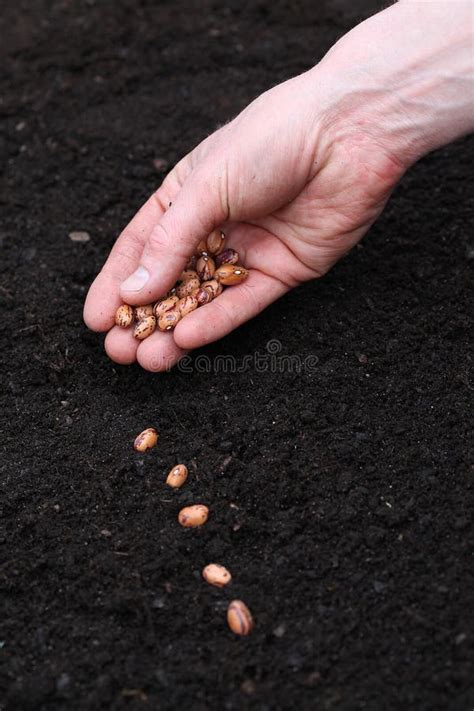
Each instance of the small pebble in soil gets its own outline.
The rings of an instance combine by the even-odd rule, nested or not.
[[[217,564],[209,564],[202,570],[202,576],[206,582],[214,586],[219,587],[223,587],[230,583],[232,578],[231,574],[224,566]]]
[[[153,160],[153,165],[156,171],[159,172],[165,171],[168,167],[168,162],[167,160],[163,158],[158,157]]]
[[[247,606],[240,600],[234,600],[230,602],[227,611],[227,621],[231,631],[240,636],[246,636],[252,631],[254,624],[252,616]]]
[[[155,428],[147,428],[137,436],[134,442],[134,448],[136,451],[143,452],[147,450],[156,446],[158,438],[158,434]]]
[[[74,242],[83,243],[89,242],[90,240],[90,236],[88,232],[84,231],[73,231],[69,233],[69,239]]]
[[[208,518],[209,510],[207,506],[200,504],[196,504],[184,508],[179,512],[178,521],[184,527],[195,528],[204,525]]]

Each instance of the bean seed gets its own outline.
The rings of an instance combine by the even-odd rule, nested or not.
[[[230,602],[227,611],[227,621],[230,628],[235,634],[244,636],[249,634],[253,628],[254,625],[252,616],[247,606],[241,600],[234,600]]]
[[[135,321],[139,322],[150,316],[153,316],[153,304],[149,304],[135,307],[134,312]]]
[[[192,255],[189,259],[185,267],[185,270],[195,270],[197,260],[197,256],[196,255]]]
[[[200,278],[196,275],[195,277],[191,277],[187,280],[178,285],[176,289],[176,294],[180,299],[191,294],[198,288],[200,287]]]
[[[219,587],[223,587],[229,583],[232,578],[231,574],[224,566],[216,564],[209,564],[203,569],[202,574],[205,581],[212,585]]]
[[[207,241],[205,240],[201,240],[197,246],[196,249],[195,253],[198,257],[202,255],[203,254],[207,254]]]
[[[143,340],[150,336],[154,331],[156,327],[156,320],[153,315],[145,318],[137,323],[134,329],[133,334],[135,338],[139,340]]]
[[[155,303],[154,308],[154,314],[157,319],[167,311],[171,309],[177,304],[179,300],[178,296],[174,295],[161,300]]]
[[[115,316],[115,321],[116,325],[120,327],[125,328],[129,327],[132,323],[134,318],[134,310],[130,305],[126,304],[122,304],[117,310]]]
[[[173,488],[179,488],[184,485],[187,479],[188,475],[188,471],[187,467],[183,464],[179,464],[174,467],[169,472],[166,480],[166,484]]]
[[[196,298],[199,306],[204,305],[212,301],[213,297],[211,290],[207,289],[203,287],[198,288],[193,294]]]
[[[209,511],[207,506],[201,504],[197,504],[182,509],[179,513],[178,519],[180,524],[184,527],[192,527],[190,528],[198,527],[206,523]]]
[[[147,428],[137,436],[134,442],[134,448],[136,451],[143,452],[156,446],[158,438],[158,434],[155,428]]]
[[[202,281],[206,281],[212,279],[215,271],[215,265],[214,260],[210,257],[206,255],[202,255],[198,260],[196,265],[196,269],[199,277]]]
[[[237,251],[229,248],[219,254],[216,258],[216,267],[219,267],[224,264],[229,264],[234,265],[238,263],[239,259],[239,255]]]
[[[178,310],[182,317],[190,313],[197,308],[199,304],[195,295],[189,295],[182,298],[178,301],[176,305],[176,309]]]
[[[244,281],[248,277],[249,273],[247,269],[239,265],[224,264],[217,269],[214,274],[215,279],[225,286],[228,286],[238,284]]]
[[[215,279],[211,279],[203,284],[202,287],[203,288],[211,293],[213,298],[221,294],[223,290],[223,286]]]
[[[175,308],[174,308],[167,311],[159,317],[158,324],[159,330],[164,331],[172,330],[177,324],[181,318],[180,312]]]
[[[218,229],[216,229],[211,232],[206,241],[208,253],[212,255],[216,255],[220,253],[224,247],[225,239],[225,233]]]
[[[185,269],[181,274],[178,281],[181,282],[185,282],[192,278],[197,278],[198,274],[196,270],[194,269]]]

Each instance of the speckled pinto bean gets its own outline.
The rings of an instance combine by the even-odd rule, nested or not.
[[[227,620],[229,627],[235,634],[243,636],[248,635],[252,630],[254,625],[252,616],[247,606],[241,600],[233,600],[229,605],[227,611]]]
[[[133,323],[134,317],[134,310],[130,305],[126,304],[122,304],[117,310],[115,316],[115,324],[122,328],[127,328]]]
[[[188,471],[187,467],[183,464],[178,464],[173,467],[168,474],[166,481],[167,485],[173,488],[179,488],[183,486],[186,481],[188,477]]]
[[[215,262],[217,268],[224,264],[229,264],[234,265],[238,263],[239,259],[239,255],[237,251],[230,248],[223,251],[217,255]]]
[[[143,340],[149,337],[154,331],[156,327],[156,320],[153,315],[145,318],[137,323],[134,329],[133,334],[135,338],[139,340]]]
[[[203,287],[198,288],[193,294],[197,300],[199,306],[205,305],[211,301],[213,297],[211,291]]]
[[[182,317],[193,311],[197,308],[199,304],[197,299],[195,295],[188,295],[179,300],[176,305],[176,309],[178,310]]]
[[[136,451],[143,452],[156,446],[158,438],[158,434],[155,428],[147,428],[137,436],[134,442],[134,448]]]
[[[139,322],[150,316],[153,316],[153,304],[149,304],[140,306],[136,306],[134,309],[134,313],[135,321]]]
[[[202,288],[203,288],[211,293],[213,298],[214,298],[221,294],[223,290],[223,286],[214,279],[212,279],[202,284]]]
[[[203,577],[206,582],[217,587],[223,587],[230,583],[232,578],[231,574],[224,566],[217,564],[209,564],[203,569],[202,574]]]
[[[202,281],[206,281],[212,279],[215,271],[215,264],[213,259],[206,255],[202,255],[198,260],[196,266],[196,270],[199,277]]]
[[[175,307],[161,315],[158,321],[158,327],[160,331],[168,331],[174,329],[177,324],[181,318],[181,314]]]
[[[214,274],[214,277],[217,281],[226,286],[236,285],[242,282],[247,278],[249,273],[247,269],[239,265],[224,264],[217,269]]]
[[[178,520],[182,527],[194,528],[205,524],[208,518],[209,510],[207,506],[200,504],[193,505],[183,508],[179,513]]]
[[[180,299],[191,294],[200,287],[200,278],[196,275],[195,277],[191,277],[185,281],[179,284],[176,288],[176,294]]]
[[[212,255],[216,255],[220,253],[224,247],[226,235],[219,229],[216,229],[211,232],[206,241],[207,248],[207,252]]]
[[[190,279],[198,277],[198,272],[194,269],[185,269],[181,274],[178,280],[178,282],[185,282],[189,280]],[[197,262],[197,257],[196,260]]]
[[[167,311],[171,309],[179,302],[179,298],[175,295],[163,299],[155,303],[154,308],[154,314],[157,319]]]

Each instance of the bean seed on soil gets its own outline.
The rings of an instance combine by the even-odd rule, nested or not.
[[[230,602],[227,611],[227,620],[229,627],[235,634],[243,636],[248,635],[252,630],[254,625],[252,616],[248,608],[245,603],[239,600],[234,600]]]
[[[188,471],[187,467],[183,464],[178,464],[173,467],[168,474],[166,481],[167,485],[173,488],[179,488],[183,486],[187,479],[188,475]]]
[[[226,286],[236,285],[242,282],[247,278],[249,273],[247,269],[239,265],[224,264],[214,271],[214,278],[222,284]]]
[[[130,305],[126,304],[122,304],[116,311],[115,320],[116,325],[122,328],[127,328],[133,323],[134,317],[134,310]]]
[[[151,315],[138,322],[135,327],[133,334],[135,338],[139,340],[143,340],[150,336],[154,331],[156,327],[156,318],[152,315]]]
[[[208,518],[209,511],[207,506],[200,504],[184,507],[179,513],[178,520],[183,527],[195,528],[204,525]]]
[[[209,564],[202,570],[202,575],[205,581],[210,584],[217,587],[223,587],[230,583],[232,578],[231,574],[224,566],[217,564]]]
[[[136,451],[143,452],[156,446],[158,438],[158,434],[155,428],[147,428],[137,436],[134,442],[134,448]]]

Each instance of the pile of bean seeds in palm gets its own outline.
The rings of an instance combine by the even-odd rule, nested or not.
[[[156,302],[145,305],[133,307],[123,303],[116,311],[115,324],[123,328],[134,327],[133,336],[139,340],[143,340],[152,334],[157,327],[160,331],[171,331],[182,318],[200,306],[207,304],[220,295],[225,287],[241,283],[248,277],[248,270],[239,264],[239,253],[230,248],[225,248],[225,234],[220,230],[215,229],[206,240],[200,242],[195,253],[189,260],[179,279],[171,290]]]

